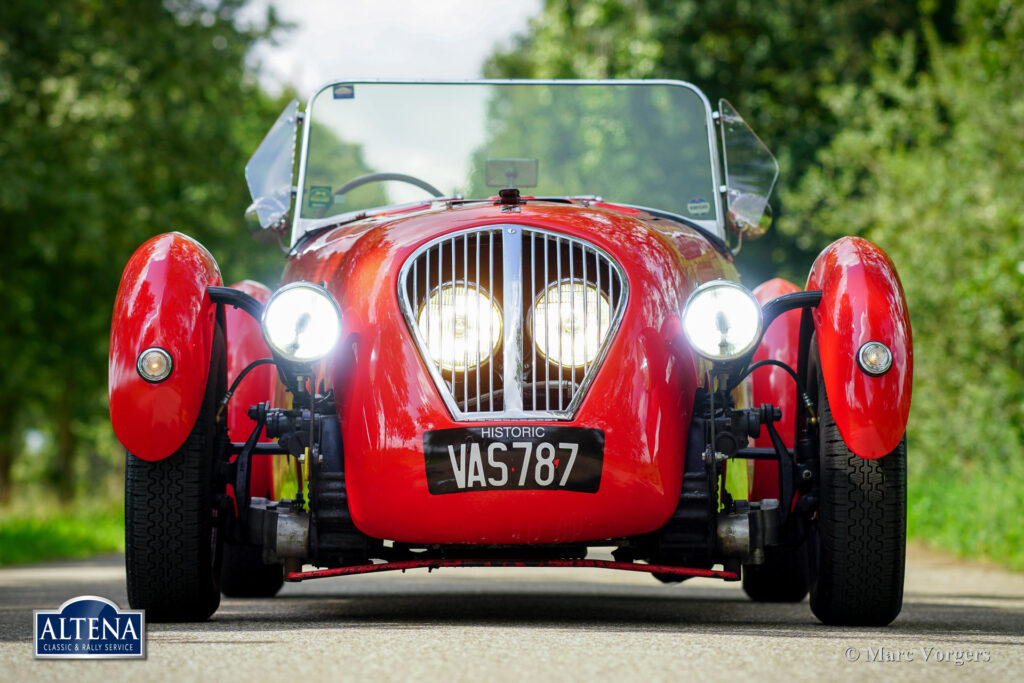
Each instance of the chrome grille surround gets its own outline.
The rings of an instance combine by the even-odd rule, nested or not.
[[[604,250],[581,239],[554,232],[515,224],[500,224],[452,232],[421,246],[405,261],[398,276],[398,298],[406,323],[439,393],[455,421],[520,420],[572,420],[601,365],[623,318],[628,298],[628,284],[622,267]],[[445,285],[457,285],[464,292],[479,292],[497,303],[502,317],[502,332],[497,350],[469,368],[469,350],[461,371],[447,371],[432,356],[425,337],[418,324],[419,314],[431,294]],[[599,334],[606,333],[592,362],[570,367],[546,360],[538,351],[530,324],[534,302],[555,283],[579,284],[584,282],[597,288],[599,295],[607,298],[611,313],[608,330],[599,322]]]

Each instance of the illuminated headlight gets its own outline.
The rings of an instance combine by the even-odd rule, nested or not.
[[[713,361],[726,361],[735,359],[750,351],[759,340],[762,322],[760,306],[752,294],[740,285],[726,280],[716,280],[698,287],[689,298],[683,312],[683,330],[693,350],[702,356]]]
[[[577,281],[556,283],[544,291],[534,303],[532,314],[532,332],[538,351],[551,362],[566,367],[584,366],[595,361],[611,325],[611,311],[608,299],[593,285]]]
[[[472,285],[456,284],[446,284],[433,291],[418,312],[417,323],[431,357],[441,368],[451,371],[465,371],[473,368],[492,356],[498,345],[502,334],[502,316],[496,301],[491,298],[487,292]]]
[[[319,360],[327,356],[335,347],[341,335],[341,313],[334,299],[323,287],[307,282],[298,282],[284,286],[272,295],[265,306],[262,321],[263,336],[273,350],[288,360],[305,363]]]
[[[892,364],[892,354],[889,348],[883,343],[876,341],[869,341],[862,345],[859,350],[857,358],[858,363],[862,370],[868,374],[877,376],[883,374],[889,370]]]
[[[137,371],[144,380],[153,383],[161,382],[169,377],[173,368],[173,359],[167,351],[158,347],[150,347],[141,352],[137,361]]]

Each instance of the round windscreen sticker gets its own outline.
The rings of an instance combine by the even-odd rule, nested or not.
[[[687,205],[687,210],[691,215],[698,216],[704,215],[710,212],[711,208],[710,202],[709,202],[702,198],[692,198]]]

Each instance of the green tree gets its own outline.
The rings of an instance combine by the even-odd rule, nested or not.
[[[509,50],[492,55],[485,70],[489,76],[539,78],[670,78],[690,81],[702,89],[715,107],[719,98],[728,98],[780,159],[779,190],[787,192],[814,163],[815,152],[825,146],[844,124],[822,98],[822,88],[839,83],[868,85],[874,62],[873,45],[885,36],[918,31],[923,18],[932,17],[939,40],[954,40],[955,28],[950,19],[953,0],[913,3],[885,3],[874,0],[796,0],[784,3],[752,3],[745,0],[726,0],[711,3],[694,0],[547,0],[543,12],[530,22],[529,30]],[[772,231],[762,241],[746,245],[740,257],[740,269],[755,283],[781,271],[800,282],[819,246],[796,240],[791,233]],[[775,203],[782,220],[791,212]]]
[[[785,199],[793,214],[806,217],[800,238],[821,244],[842,234],[861,234],[884,246],[901,274],[912,317],[915,347],[914,396],[909,430],[911,475],[911,521],[916,532],[966,553],[984,553],[1024,568],[1019,510],[1024,503],[1024,299],[1024,159],[1020,152],[1024,145],[1024,8],[1017,3],[975,0],[963,2],[957,16],[964,37],[961,46],[944,46],[933,31],[924,31],[928,69],[918,70],[919,45],[909,37],[879,42],[873,82],[867,89],[847,84],[824,91],[823,98],[846,126],[819,156],[819,163]]]
[[[272,12],[259,28],[241,28],[236,17],[246,0],[139,2],[124,0],[58,0],[49,3],[9,0],[0,5],[0,239],[0,300],[6,308],[0,316],[0,435],[0,495],[8,495],[11,464],[27,426],[46,430],[54,444],[53,478],[65,499],[74,493],[75,457],[91,424],[105,419],[106,356],[111,312],[120,272],[132,251],[150,235],[177,229],[203,240],[220,261],[227,280],[239,278],[243,272],[266,276],[274,272],[265,247],[249,246],[241,219],[247,200],[241,169],[276,112],[248,73],[245,60],[252,46],[279,25]],[[259,118],[261,130],[254,135],[254,120]]]

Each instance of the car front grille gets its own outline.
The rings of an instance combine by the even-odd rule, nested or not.
[[[404,264],[399,277],[399,298],[407,324],[439,392],[456,420],[571,419],[598,369],[620,323],[626,305],[628,289],[622,268],[603,250],[578,238],[518,225],[500,225],[457,232],[424,244]]]

